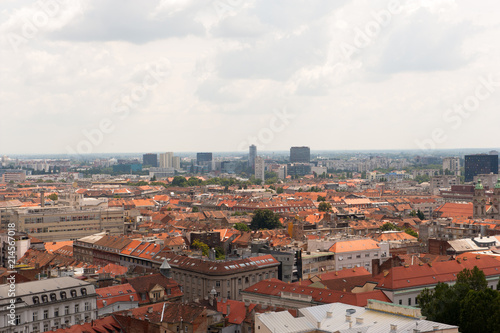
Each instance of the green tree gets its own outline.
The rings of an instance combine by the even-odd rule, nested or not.
[[[279,216],[272,211],[268,209],[258,210],[254,211],[254,215],[252,221],[250,225],[250,229],[254,230],[265,229],[274,229],[283,227],[279,220]]]
[[[58,199],[58,195],[55,193],[53,193],[49,195],[48,198],[53,201],[59,200]]]
[[[416,214],[417,217],[421,220],[425,220],[425,216],[423,212],[419,210],[418,210]]]
[[[283,187],[278,187],[276,190],[277,194],[282,194],[284,192]]]
[[[457,280],[456,284],[462,284],[467,286],[467,288],[472,290],[477,291],[483,290],[488,288],[486,278],[484,272],[476,266],[471,270],[465,269],[457,274]]]
[[[250,229],[246,224],[242,223],[235,223],[233,226],[233,228],[239,231],[246,232],[250,231]]]
[[[460,331],[466,333],[493,333],[500,332],[500,294],[498,291],[487,288],[479,291],[473,290],[469,290],[465,298],[461,301],[460,318]]]
[[[198,240],[194,240],[191,245],[191,247],[202,251],[202,255],[204,256],[208,256],[209,248],[209,246],[203,242],[202,242]]]
[[[320,204],[318,206],[318,210],[324,212],[331,211],[332,209],[332,207],[330,203],[326,202],[320,202]]]
[[[192,212],[199,212],[199,208],[197,206],[193,206],[195,207],[192,207]]]
[[[391,231],[395,230],[397,231],[401,229],[392,223],[388,222],[385,222],[380,228],[381,231]]]
[[[318,195],[317,200],[318,202],[322,202],[326,201],[326,198],[322,196]]]
[[[406,233],[414,237],[418,238],[418,233],[412,229],[410,228],[406,228],[405,230],[405,234]]]
[[[216,248],[215,246],[216,256],[216,260],[224,260],[225,258],[225,252],[223,248],[219,246],[217,246]]]

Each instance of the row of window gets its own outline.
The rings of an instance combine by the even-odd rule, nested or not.
[[[50,301],[58,301],[56,293],[50,293],[49,295],[45,294],[44,294],[40,296],[33,296],[32,299],[34,304],[40,304],[40,299],[42,303],[48,303],[50,296]],[[62,300],[67,299],[67,292],[62,290],[59,294],[59,300]],[[69,292],[71,297],[77,297],[77,290],[73,289],[72,288]],[[85,288],[81,288],[80,291],[81,296],[83,296],[87,295],[87,289]]]
[[[346,256],[346,260],[351,260],[353,259],[353,255],[351,254]],[[355,258],[358,259],[362,258],[362,254],[357,254],[356,253]],[[339,261],[344,260],[344,256],[340,255],[339,254],[338,259]],[[370,257],[370,253],[365,253],[364,256],[365,258],[369,258]],[[378,257],[379,255],[379,253],[377,252],[373,254],[374,257]]]

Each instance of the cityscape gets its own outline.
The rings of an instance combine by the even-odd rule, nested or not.
[[[495,140],[499,119],[499,45],[498,4],[449,1],[363,0],[358,1],[170,0],[121,1],[71,0],[7,1],[0,3],[0,115],[0,333],[425,333],[500,333],[500,145]]]

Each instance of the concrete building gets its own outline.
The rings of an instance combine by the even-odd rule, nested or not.
[[[474,175],[473,181],[476,185],[480,179],[483,186],[484,187],[490,190],[492,190],[495,186],[500,175],[491,173],[489,174],[479,174],[475,176]]]
[[[28,250],[31,246],[31,241],[27,234],[23,233],[15,232],[15,234],[9,236],[8,231],[0,231],[0,267],[9,268],[9,263],[9,259],[12,260],[11,256],[12,252],[12,246],[15,250],[14,253],[15,255],[14,262],[23,257]],[[15,244],[13,246],[9,244],[9,238],[14,240]]]
[[[248,164],[249,162],[249,167],[254,168],[255,166],[255,159],[257,156],[257,148],[255,145],[251,145],[250,147],[249,145],[249,159]]]
[[[460,183],[459,177],[454,175],[443,175],[441,176],[435,176],[431,178],[430,186],[431,194],[435,195],[439,195],[439,190],[443,188],[450,188],[455,185],[459,185]]]
[[[260,157],[256,157],[255,160],[255,178],[257,179],[261,179],[264,183],[265,179],[265,161],[264,159]]]
[[[173,161],[172,163],[173,156],[173,152],[167,152],[165,153],[160,153],[159,156],[159,167],[162,168],[172,168],[173,166]]]
[[[372,272],[372,259],[379,259],[383,262],[389,254],[389,244],[384,242],[380,242],[370,239],[357,239],[355,240],[341,240],[336,242],[330,247],[329,252],[335,253],[335,266],[334,270],[340,270],[346,268],[348,269],[358,267],[364,267],[370,272]]]
[[[14,296],[9,295],[10,284],[0,285],[0,331],[17,333],[34,332],[46,332],[61,328],[67,328],[73,325],[91,321],[97,319],[97,311],[95,287],[90,283],[69,277],[56,278],[16,284]],[[11,304],[11,300],[15,302],[15,313],[14,326],[10,325],[8,316],[9,310],[7,306]]]
[[[498,174],[498,155],[475,154],[477,155],[465,155],[465,182],[472,182],[475,176],[482,174],[488,174],[492,173],[494,174]]]
[[[290,162],[293,163],[310,163],[310,147],[306,147],[302,146],[304,147],[291,147],[290,150]]]
[[[12,210],[8,220],[16,225],[17,231],[28,233],[33,236],[45,242],[61,240],[74,240],[100,232],[105,231],[112,235],[119,235],[124,233],[124,208],[93,209],[95,208],[86,209],[81,206],[79,210],[71,207],[29,207]],[[4,216],[2,216],[2,226],[3,224]]]
[[[460,176],[460,159],[457,157],[448,157],[443,159],[443,171],[446,172],[446,170],[450,171],[453,175],[458,176]]]

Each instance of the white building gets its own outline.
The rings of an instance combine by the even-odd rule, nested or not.
[[[454,174],[455,175],[460,176],[460,159],[457,157],[448,157],[443,159],[443,171],[448,170]]]
[[[173,160],[172,162],[173,156],[173,152],[167,152],[165,153],[160,153],[159,156],[159,167],[162,168],[169,168],[173,167]]]
[[[340,303],[334,303],[299,309],[297,317],[293,317],[288,311],[276,312],[269,312],[255,315],[255,333],[284,333],[329,332],[344,333],[367,332],[387,332],[391,333],[408,332],[435,332],[458,333],[458,326],[454,326],[431,321],[425,320],[418,308],[404,306],[373,300],[369,300],[366,308]]]
[[[257,179],[261,179],[264,183],[265,179],[265,160],[262,158],[257,156],[255,159],[255,178]]]
[[[93,284],[69,277],[58,278],[15,284],[14,292],[9,284],[0,285],[0,333],[44,332],[67,327],[85,322],[89,322],[97,318],[96,293]],[[14,312],[9,308],[13,302],[15,306]],[[13,318],[8,317],[12,312]]]

